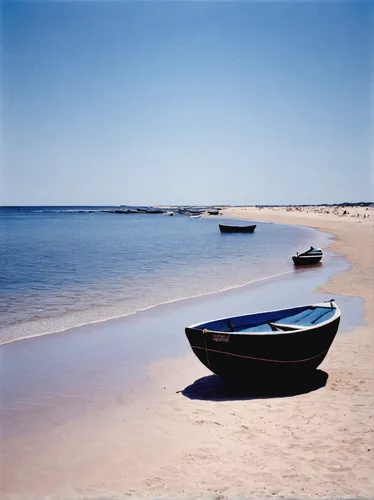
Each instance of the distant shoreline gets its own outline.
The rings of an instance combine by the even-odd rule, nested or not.
[[[43,208],[56,207],[60,208],[73,207],[96,207],[101,208],[108,207],[113,208],[126,207],[137,208],[141,207],[154,208],[163,208],[194,207],[202,207],[206,208],[210,207],[235,208],[245,207],[252,208],[257,208],[261,207],[268,208],[301,207],[335,207],[333,206],[342,207],[374,207],[374,201],[367,201],[365,202],[362,201],[358,202],[323,203],[296,204],[292,203],[286,204],[238,204],[240,205],[232,204],[172,204],[138,205],[110,204],[76,204],[71,205],[67,204],[59,205],[53,205],[49,204],[45,205],[41,205],[37,204],[33,205],[0,205],[0,208],[34,208],[39,207]]]

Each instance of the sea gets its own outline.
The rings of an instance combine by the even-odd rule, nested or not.
[[[106,212],[109,207],[4,207],[0,208],[0,343],[67,330],[79,326],[127,316],[162,304],[236,288],[295,272],[291,255],[310,246],[325,247],[329,244],[330,236],[308,228],[259,222],[253,234],[221,234],[217,223],[231,220],[215,217],[189,218],[183,215],[149,214],[119,214]]]

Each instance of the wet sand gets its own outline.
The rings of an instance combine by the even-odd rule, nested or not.
[[[369,305],[372,298],[372,225],[353,222],[336,228],[327,225],[321,229],[339,236],[333,247],[355,265],[348,268],[332,258],[325,269],[297,272],[287,277],[243,289],[161,307],[129,318],[51,336],[2,346],[4,380],[3,389],[3,464],[2,499],[78,498],[175,497],[181,496],[258,498],[266,496],[293,498],[352,495],[372,497],[373,431],[372,316]],[[211,317],[282,306],[296,299],[297,303],[329,299],[332,293],[347,319],[311,386],[291,387],[277,398],[254,394],[229,394],[190,352],[182,330],[186,324]],[[134,344],[128,334],[138,327],[138,337],[148,341]],[[365,301],[365,326],[360,320],[364,301],[339,295],[361,296]],[[252,214],[238,212],[225,215],[252,218]],[[326,279],[327,283],[316,295],[311,291]],[[149,330],[155,333],[152,347],[148,346]],[[362,241],[362,251],[356,250],[357,241]],[[144,357],[145,348],[154,354]],[[170,360],[160,360],[166,354]]]

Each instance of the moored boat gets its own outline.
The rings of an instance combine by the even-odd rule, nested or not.
[[[296,255],[292,256],[293,261],[295,265],[311,265],[316,264],[320,262],[323,256],[323,251],[319,248],[317,249],[312,246],[311,245],[310,249],[300,254],[298,252]]]
[[[256,225],[244,225],[246,226],[229,225],[219,223],[219,228],[222,233],[253,233],[256,227]]]
[[[201,210],[189,210],[185,212],[188,216],[195,215],[196,217],[196,215],[200,216],[205,212]]]
[[[260,377],[266,380],[272,377],[301,375],[317,368],[326,356],[338,330],[341,312],[335,302],[333,300],[322,303],[214,320],[185,327],[186,335],[193,351],[200,361],[211,371],[222,378],[242,383],[249,383]]]

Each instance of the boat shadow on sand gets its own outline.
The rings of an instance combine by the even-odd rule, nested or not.
[[[215,375],[206,376],[199,379],[179,392],[189,399],[195,399],[211,401],[222,401],[245,400],[260,399],[279,398],[296,396],[317,390],[325,386],[328,378],[328,374],[322,370],[317,369],[310,373],[308,377],[303,379],[283,381],[279,380],[275,383],[262,383],[264,382],[253,383],[249,386],[240,386],[226,383],[222,379]]]

